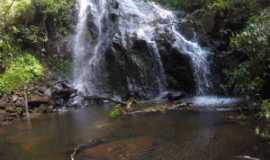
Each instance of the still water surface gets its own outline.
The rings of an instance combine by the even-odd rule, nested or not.
[[[244,156],[247,158],[255,157],[266,160],[270,159],[264,151],[270,150],[270,148],[261,148],[261,143],[254,133],[254,126],[247,122],[240,123],[231,121],[225,117],[230,113],[178,113],[152,114],[140,115],[114,120],[109,119],[106,107],[92,107],[59,114],[46,115],[34,120],[30,124],[26,122],[19,122],[11,126],[0,129],[0,160],[68,160],[72,151],[77,145],[88,142],[94,139],[109,139],[113,145],[114,141],[124,140],[128,143],[133,143],[135,137],[144,137],[143,140],[148,138],[155,141],[159,144],[156,150],[148,153],[141,153],[149,156],[142,156],[136,159],[147,160],[229,160],[245,159],[240,157]],[[138,146],[134,149],[144,146]]]

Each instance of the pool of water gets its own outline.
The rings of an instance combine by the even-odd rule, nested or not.
[[[149,114],[127,117],[116,120],[112,120],[108,118],[108,111],[106,107],[91,107],[62,113],[47,115],[31,121],[31,123],[27,122],[17,122],[16,124],[0,129],[0,160],[68,160],[74,148],[80,144],[86,143],[94,139],[109,139],[111,145],[118,141],[128,144],[133,143],[138,146],[132,146],[130,151],[134,152],[141,156],[133,156],[141,160],[223,160],[255,158],[268,160],[270,157],[266,152],[269,148],[261,148],[261,141],[254,135],[254,126],[250,122],[237,123],[226,118],[229,113],[218,112],[200,113],[184,112],[160,114]],[[141,152],[138,150],[146,145],[151,141],[155,141],[158,145],[155,150]],[[128,148],[125,152],[129,152]]]

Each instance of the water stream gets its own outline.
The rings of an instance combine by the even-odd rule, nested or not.
[[[140,76],[135,78],[140,79],[146,85],[148,81],[152,82],[150,87],[143,92],[152,92],[149,90],[157,90],[154,88],[158,88],[156,96],[157,96],[166,91],[167,85],[163,61],[162,61],[157,42],[161,34],[171,35],[168,40],[174,43],[174,47],[179,50],[179,52],[189,56],[192,62],[193,74],[195,78],[197,95],[206,95],[211,87],[210,74],[211,76],[208,60],[209,52],[201,47],[198,43],[187,40],[177,29],[178,20],[172,11],[163,8],[153,2],[138,0],[77,0],[78,8],[78,21],[74,38],[74,85],[78,90],[86,95],[96,95],[105,93],[106,89],[99,87],[100,82],[106,81],[104,77],[100,76],[102,74],[106,74],[106,70],[104,70],[104,55],[106,51],[106,47],[109,47],[111,42],[116,38],[120,39],[123,47],[128,48],[130,43],[137,39],[145,41],[148,46],[148,50],[152,51],[153,66],[140,66],[141,61],[135,58],[133,59],[134,63],[138,65],[140,69]],[[146,87],[133,84],[134,80],[130,80],[130,76],[125,78],[128,79],[128,83],[129,92],[137,88]],[[118,15],[117,23],[112,25],[111,19],[109,18],[112,13],[117,13]],[[96,29],[94,34],[89,31],[89,23],[91,27]],[[144,73],[144,67],[150,67],[150,72]],[[113,4],[117,4],[117,7],[113,8]]]

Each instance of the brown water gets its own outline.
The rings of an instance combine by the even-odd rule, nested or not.
[[[115,121],[108,118],[106,108],[90,108],[66,112],[66,113],[48,115],[34,120],[30,123],[24,122],[19,122],[11,126],[0,129],[0,160],[68,160],[72,151],[77,145],[88,142],[91,140],[101,138],[110,140],[111,145],[120,140],[127,144],[132,143],[140,145],[146,145],[151,141],[155,141],[158,145],[155,150],[150,152],[136,153],[141,155],[136,159],[147,160],[220,160],[242,159],[236,157],[243,156],[258,157],[263,160],[269,160],[270,158],[266,151],[270,149],[266,147],[261,148],[261,143],[258,138],[254,135],[254,127],[249,123],[236,123],[231,121],[226,118],[227,113],[175,113],[139,115],[120,119]],[[138,148],[138,149],[144,146],[132,147],[132,152]],[[136,138],[143,143],[136,143]],[[126,152],[130,151],[127,148]]]

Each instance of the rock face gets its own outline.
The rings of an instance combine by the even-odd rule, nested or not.
[[[198,85],[202,86],[202,84],[197,84],[196,79],[207,76],[193,77],[202,73],[199,71],[194,71],[194,64],[190,61],[201,58],[202,54],[192,59],[192,54],[196,54],[197,50],[200,49],[199,45],[192,42],[184,38],[177,30],[181,28],[181,24],[176,15],[182,16],[184,14],[175,14],[171,11],[163,9],[155,3],[133,0],[102,0],[98,2],[88,1],[86,4],[85,1],[79,1],[77,32],[74,39],[74,57],[75,61],[74,80],[75,88],[86,95],[104,95],[126,97],[134,97],[148,99],[158,96],[164,91],[177,90],[183,91],[187,93],[193,93]],[[192,33],[196,30],[191,30],[191,35]]]
[[[49,89],[48,93],[52,104],[54,108],[58,108],[65,107],[71,105],[72,98],[76,96],[76,90],[66,81],[58,81]]]
[[[38,115],[42,113],[45,113],[52,112],[54,108],[53,104],[53,100],[50,94],[47,93],[48,90],[50,90],[48,86],[44,82],[40,82],[40,83],[29,87],[28,89],[31,90],[31,94],[27,94],[27,101],[25,101],[25,92],[19,89],[12,94],[2,95],[0,95],[0,126],[3,125],[9,124],[15,120],[17,120],[25,117],[26,114],[25,107],[26,102],[28,102],[29,111],[31,115]]]

